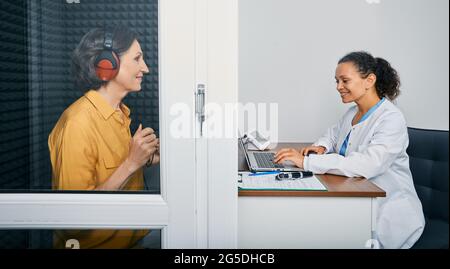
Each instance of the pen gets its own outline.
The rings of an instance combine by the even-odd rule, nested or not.
[[[281,172],[275,171],[272,171],[268,172],[258,172],[249,174],[249,176],[253,176],[268,175],[274,174],[278,174]]]
[[[276,176],[276,178],[277,180],[292,179],[302,178],[309,177],[313,176],[313,173],[308,171],[304,171],[302,172],[281,173]]]

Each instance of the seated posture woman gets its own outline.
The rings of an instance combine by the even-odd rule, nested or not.
[[[53,190],[80,190],[115,191],[120,190],[135,191],[144,190],[143,166],[159,163],[159,141],[151,128],[143,128],[141,123],[132,138],[130,131],[130,110],[122,101],[128,93],[140,91],[143,75],[150,72],[143,58],[143,53],[135,33],[125,27],[118,26],[112,29],[93,29],[86,34],[76,48],[73,55],[73,69],[76,81],[85,94],[68,107],[61,116],[49,136],[48,143],[52,167]],[[77,239],[80,243],[81,248],[124,248],[131,247],[146,234],[142,231],[74,231],[55,234],[58,247],[63,247],[67,239]]]
[[[311,146],[300,150],[292,149],[282,149],[276,155],[274,161],[278,163],[287,160],[294,162],[298,167],[320,174],[327,173],[342,175],[349,177],[365,177],[386,191],[386,197],[378,199],[378,203],[376,227],[376,238],[382,248],[411,248],[422,234],[425,222],[421,203],[416,193],[409,167],[409,158],[406,152],[408,145],[408,136],[406,123],[402,113],[392,102],[399,94],[400,81],[397,73],[385,59],[375,57],[365,52],[353,52],[342,58],[337,65],[335,77],[338,91],[343,103],[356,103],[344,115],[337,124],[327,130],[324,136],[319,139]],[[310,152],[318,153],[310,156]]]

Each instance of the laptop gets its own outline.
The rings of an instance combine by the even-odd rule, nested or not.
[[[276,171],[285,172],[302,171],[304,170],[298,167],[293,164],[290,164],[286,162],[283,164],[275,164],[273,161],[275,152],[260,151],[255,151],[247,150],[245,146],[242,138],[239,138],[239,153],[244,155],[248,165],[251,172],[269,172]]]

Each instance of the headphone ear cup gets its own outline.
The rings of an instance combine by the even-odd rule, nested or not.
[[[120,68],[120,61],[115,52],[107,50],[105,50],[101,52],[101,53],[97,58],[95,62],[95,70],[97,77],[101,80],[106,82],[111,80],[117,75]]]

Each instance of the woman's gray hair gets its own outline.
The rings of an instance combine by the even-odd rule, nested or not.
[[[125,26],[116,26],[110,29],[106,28],[96,28],[91,30],[85,34],[78,45],[73,52],[72,57],[72,74],[78,89],[85,91],[92,89],[99,89],[99,88],[109,82],[104,82],[97,77],[94,63],[98,55],[102,52],[103,48],[105,33],[107,31],[113,34],[113,50],[119,57],[130,48],[135,39],[137,41],[137,34]]]

